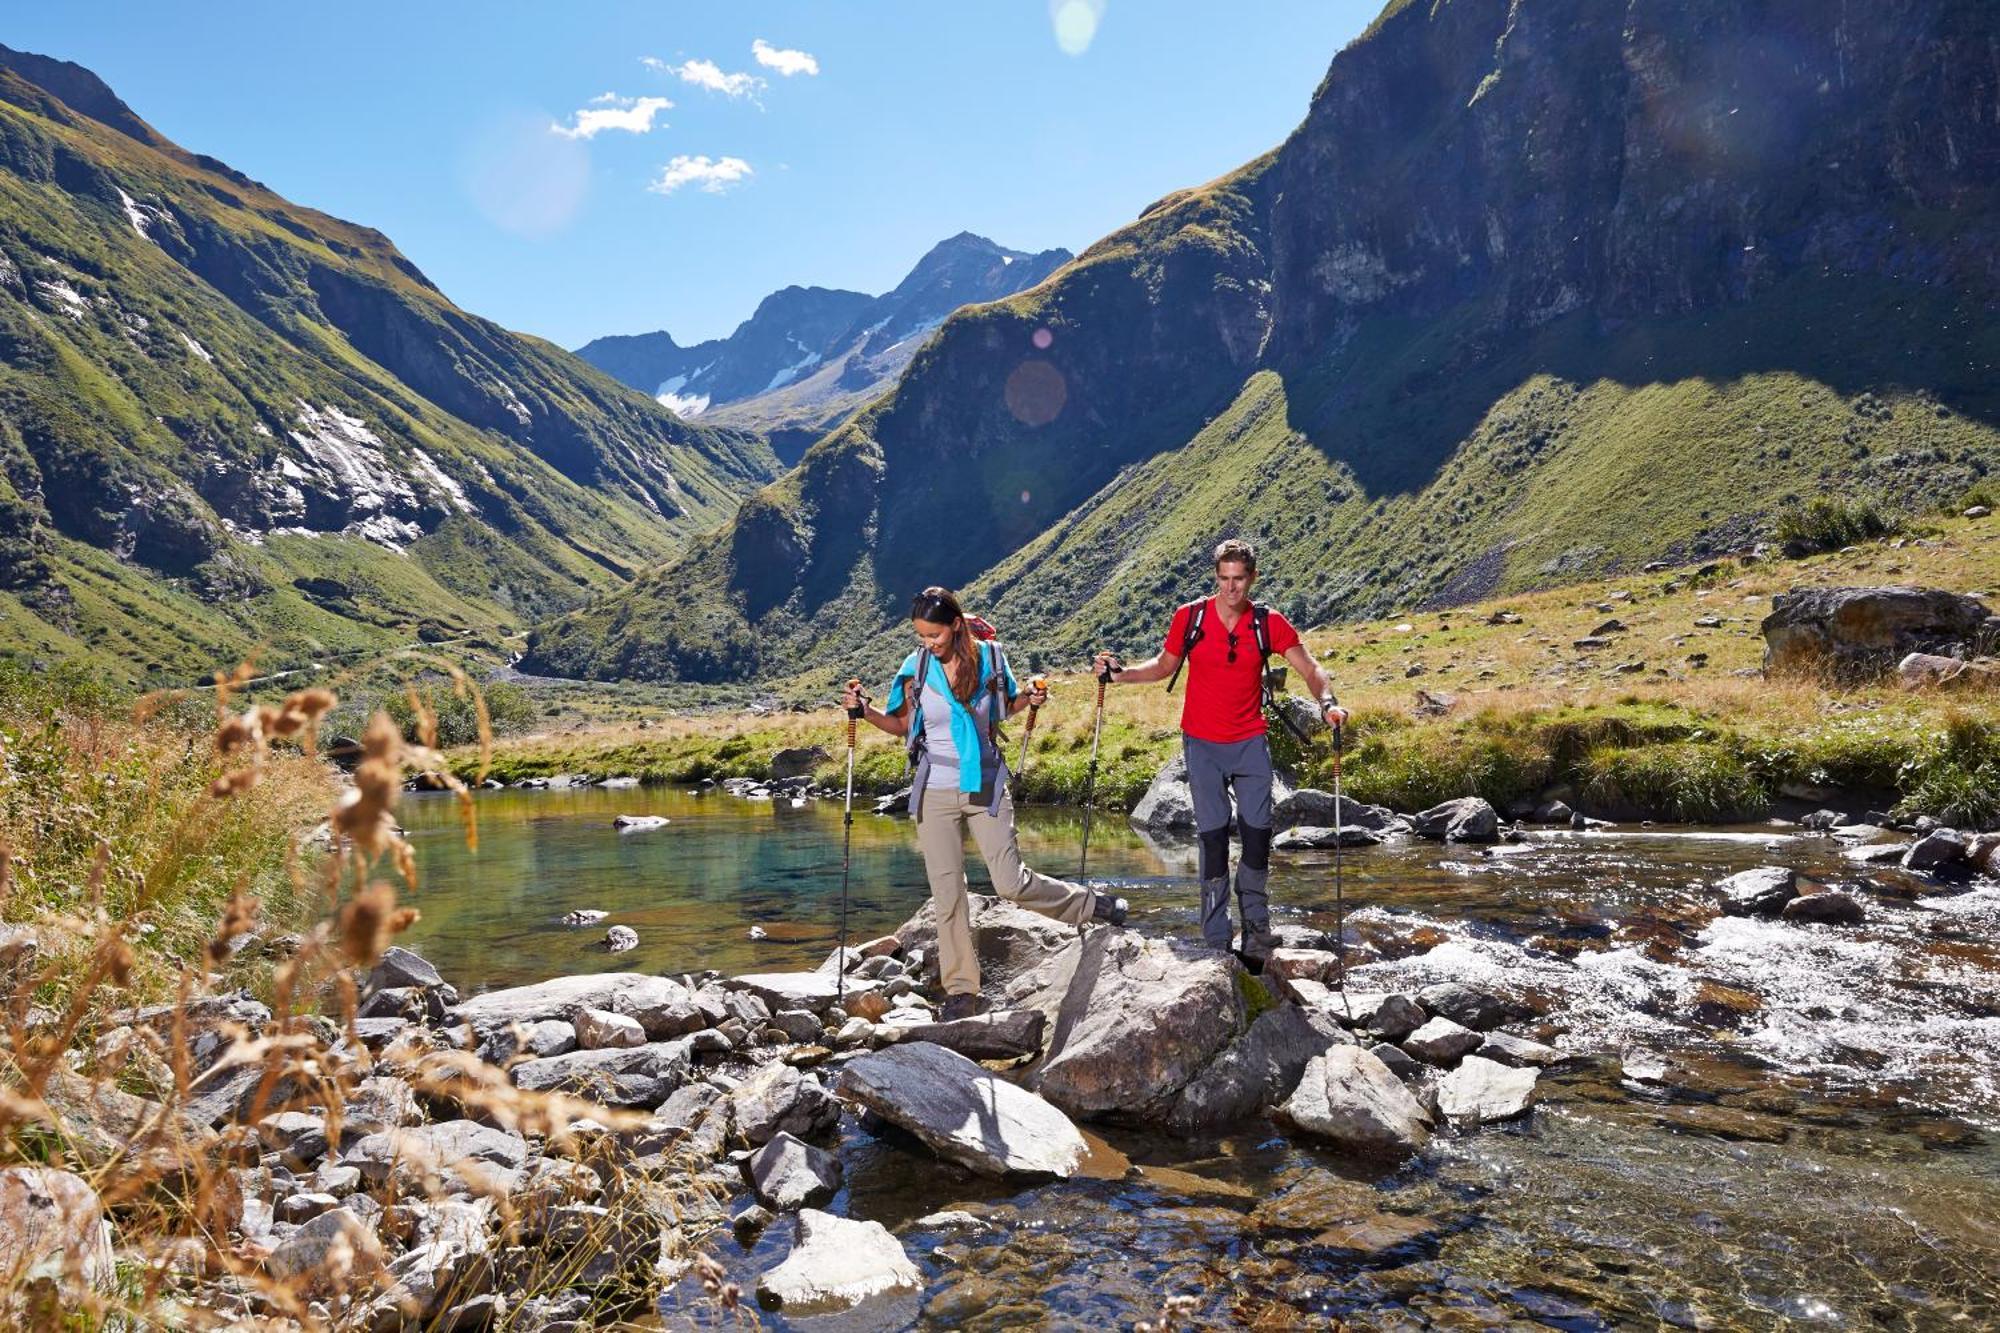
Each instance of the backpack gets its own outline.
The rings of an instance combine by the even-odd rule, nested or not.
[[[1008,669],[1003,647],[997,639],[990,623],[976,617],[967,617],[976,641],[991,648],[992,666],[984,688],[989,712],[989,734],[997,751],[1006,741],[1000,728],[1005,715],[1005,692]],[[922,726],[922,692],[934,656],[926,649],[920,648],[911,693],[913,720],[906,743],[909,761],[913,766],[924,744]]]
[[[1179,660],[1166,687],[1167,692],[1172,692],[1194,646],[1202,636],[1208,598],[1202,598],[1185,605],[1188,617],[1179,654]],[[1260,602],[1251,606],[1253,638],[1263,667],[1267,669],[1271,651],[1269,629],[1270,606]]]

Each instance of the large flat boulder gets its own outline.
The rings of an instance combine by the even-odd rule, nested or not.
[[[1714,886],[1721,899],[1721,908],[1726,915],[1772,917],[1778,915],[1787,903],[1797,896],[1797,873],[1788,867],[1759,867],[1734,874],[1720,881]]]
[[[799,1214],[798,1242],[786,1260],[760,1278],[756,1292],[761,1303],[780,1308],[793,1317],[850,1310],[864,1302],[922,1289],[922,1276],[894,1236],[878,1222],[847,1219],[807,1208]],[[906,1320],[869,1321],[875,1327],[901,1327]]]
[[[1438,1087],[1439,1112],[1450,1120],[1483,1124],[1510,1119],[1525,1113],[1534,1102],[1539,1073],[1534,1067],[1512,1067],[1474,1054],[1467,1056],[1459,1066],[1444,1077]]]
[[[371,1185],[380,1185],[394,1178],[411,1187],[436,1183],[452,1193],[490,1179],[508,1179],[521,1170],[529,1156],[526,1141],[521,1135],[463,1119],[386,1131],[362,1137],[343,1151],[340,1163],[356,1168]]]
[[[1954,657],[1976,656],[1990,632],[1990,609],[1978,599],[1939,589],[1902,586],[1794,589],[1773,598],[1772,610],[1760,627],[1766,642],[1765,671],[1829,673],[1848,680],[1885,676],[1912,652]]]
[[[95,1192],[83,1178],[67,1171],[37,1166],[13,1166],[0,1169],[0,1316],[26,1317],[25,1309],[10,1307],[10,1301],[41,1285],[61,1305],[76,1309],[86,1292],[107,1290],[116,1278],[116,1269],[105,1212]]]
[[[1037,1009],[996,1010],[961,1020],[891,1027],[887,1029],[900,1043],[933,1042],[978,1061],[1016,1059],[1040,1054],[1047,1023],[1046,1015]]]
[[[1356,1046],[1337,1046],[1310,1061],[1291,1097],[1277,1110],[1280,1118],[1302,1131],[1361,1154],[1402,1157],[1423,1149],[1429,1138],[1427,1114],[1411,1092],[1380,1059]]]
[[[1180,1094],[1165,1122],[1174,1133],[1190,1136],[1212,1132],[1264,1112],[1290,1097],[1309,1061],[1334,1046],[1352,1044],[1354,1040],[1329,1012],[1287,1004],[1262,1013],[1241,1037],[1192,1079]]]
[[[1418,837],[1454,843],[1476,843],[1497,841],[1499,836],[1499,816],[1489,802],[1480,797],[1464,797],[1442,803],[1412,817],[1412,830]]]
[[[985,1176],[1069,1177],[1089,1152],[1085,1140],[1066,1115],[1041,1097],[1012,1084],[957,1053],[929,1042],[896,1045],[852,1060],[842,1068],[835,1088],[840,1096],[862,1106],[912,1134],[941,1157]]]
[[[760,1146],[782,1132],[808,1138],[833,1128],[839,1117],[839,1106],[816,1077],[785,1063],[775,1062],[763,1066],[728,1094],[731,1120],[736,1138],[751,1147]]]
[[[1077,928],[1038,914],[996,896],[971,893],[967,898],[983,988],[1004,987],[1077,939]],[[896,933],[905,951],[923,950],[926,977],[935,981],[940,973],[935,902],[928,900]]]
[[[1158,1123],[1186,1086],[1247,1028],[1246,1006],[1237,982],[1241,968],[1232,955],[1173,940],[1148,939],[1126,931],[1096,931],[1045,965],[1047,981],[1027,1002],[1052,1014],[1046,1054],[1028,1071],[1027,1083],[1078,1119],[1113,1118]]]
[[[691,1056],[691,1038],[649,1043],[640,1047],[574,1051],[562,1055],[526,1061],[512,1068],[510,1075],[515,1085],[531,1092],[565,1091],[614,1107],[656,1107],[664,1101],[686,1080]]]
[[[844,994],[849,996],[877,989],[879,982],[850,976],[844,982],[833,972],[801,972],[749,974],[733,978],[728,984],[739,991],[758,998],[771,1011],[801,1010],[821,1016],[837,1003]]]
[[[685,989],[665,978],[635,973],[608,973],[591,975],[562,977],[531,985],[484,992],[465,999],[447,1012],[447,1021],[471,1023],[477,1031],[508,1022],[530,1024],[541,1020],[566,1019],[575,1011],[588,1008],[625,1013],[617,1001],[629,994],[637,1000],[670,998],[672,992]]]

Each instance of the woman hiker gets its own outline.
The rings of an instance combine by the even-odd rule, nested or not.
[[[1131,667],[1118,668],[1111,653],[1097,655],[1099,679],[1127,685],[1177,677],[1184,660],[1190,672],[1182,715],[1184,752],[1199,841],[1202,936],[1208,946],[1226,951],[1232,944],[1229,898],[1228,845],[1232,794],[1242,850],[1235,878],[1245,955],[1259,955],[1268,948],[1270,927],[1267,877],[1273,832],[1272,765],[1262,704],[1266,656],[1276,653],[1299,672],[1330,726],[1344,726],[1348,714],[1335,703],[1331,681],[1289,622],[1276,610],[1252,603],[1250,595],[1257,573],[1257,555],[1249,543],[1231,538],[1214,549],[1215,595],[1178,608],[1159,655]]]
[[[1093,921],[1122,925],[1127,903],[1035,872],[1022,863],[1006,772],[994,734],[999,722],[1028,706],[1046,703],[1046,689],[1021,692],[997,643],[978,640],[953,592],[934,585],[915,597],[910,617],[919,645],[899,667],[881,711],[864,703],[854,688],[843,698],[846,708],[863,707],[866,720],[885,733],[907,737],[914,768],[910,802],[937,916],[939,961],[946,998],[941,1017],[948,1022],[979,1012],[979,970],[966,887],[963,832],[969,826],[998,894],[1032,911],[1075,926]]]

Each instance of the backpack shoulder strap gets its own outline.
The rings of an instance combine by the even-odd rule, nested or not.
[[[927,648],[918,647],[917,659],[910,695],[911,717],[906,736],[906,747],[913,759],[923,742],[924,709],[922,695],[932,660],[932,655]]]
[[[1269,627],[1270,605],[1256,602],[1253,606],[1253,636],[1261,657],[1267,660],[1272,651]]]
[[[988,641],[991,657],[991,669],[988,677],[987,690],[989,701],[991,726],[997,729],[1004,720],[1004,698],[1008,671],[1003,645],[997,639]]]
[[[1194,646],[1202,637],[1207,601],[1205,597],[1186,604],[1181,608],[1189,613],[1184,628],[1178,662],[1166,686],[1167,692],[1172,692]]]

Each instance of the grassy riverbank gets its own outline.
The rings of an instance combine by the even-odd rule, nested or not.
[[[141,707],[91,674],[63,668],[43,674],[0,662],[0,921],[38,927],[37,967],[46,973],[37,1000],[62,1003],[100,950],[102,922],[122,922],[131,953],[128,976],[112,999],[121,1005],[164,998],[174,991],[183,967],[207,968],[206,950],[233,895],[256,900],[258,917],[273,933],[298,929],[324,908],[312,893],[310,876],[290,873],[295,839],[325,815],[337,791],[332,770],[292,751],[274,753],[255,786],[223,801],[209,790],[224,770],[215,750],[213,696],[200,693]]]
[[[1991,594],[2000,589],[2000,520],[1937,519],[1919,536],[1896,537],[1805,560],[1719,563],[1593,582],[1452,609],[1314,630],[1306,638],[1354,712],[1344,773],[1350,794],[1406,810],[1473,793],[1503,805],[1565,786],[1592,812],[1695,821],[1759,816],[1782,794],[1817,789],[1973,824],[2000,818],[2000,708],[1990,696],[1906,693],[1893,682],[1855,691],[1804,680],[1767,681],[1756,673],[1763,647],[1759,626],[1773,595],[1795,586],[1906,583]],[[844,733],[838,713],[827,707],[809,713],[713,714],[584,727],[503,741],[492,772],[503,781],[575,772],[674,783],[732,776],[767,777],[776,750],[817,745],[829,753],[814,775],[828,785],[842,780]],[[1110,691],[1097,785],[1099,806],[1128,809],[1177,744],[1180,697],[1153,686]],[[1088,766],[1093,685],[1085,674],[1055,674],[1054,699],[1034,734],[1024,799],[1070,804],[1081,800]],[[867,790],[891,790],[903,781],[902,751],[891,739],[864,728],[856,775]],[[1308,784],[1329,786],[1332,762],[1323,745],[1304,755],[1285,738],[1279,751]],[[1418,692],[1453,700],[1442,716],[1424,712]],[[831,692],[831,682],[799,681],[800,690]],[[475,768],[468,751],[456,757],[462,774]],[[1607,647],[1574,647],[1583,638],[1608,640]],[[1136,657],[1150,646],[1117,645]]]

